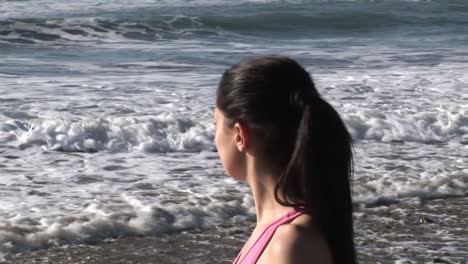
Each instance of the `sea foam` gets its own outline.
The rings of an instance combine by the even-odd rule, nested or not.
[[[214,126],[211,120],[200,121],[187,118],[178,118],[173,115],[166,114],[147,118],[137,118],[129,117],[74,120],[61,119],[31,120],[6,120],[0,124],[0,142],[23,149],[33,146],[41,146],[50,150],[73,152],[119,151],[165,152],[214,150]],[[440,109],[436,112],[415,113],[409,114],[402,112],[386,113],[376,110],[360,110],[354,113],[345,113],[343,118],[356,142],[367,140],[385,142],[400,141],[398,142],[443,143],[455,140],[463,143],[468,132],[468,110],[461,108],[454,111]]]
[[[4,255],[49,247],[55,245],[62,245],[72,243],[90,243],[107,239],[117,238],[121,236],[159,234],[198,227],[211,226],[216,224],[237,223],[253,216],[254,211],[242,209],[252,206],[252,201],[248,196],[226,203],[213,197],[207,196],[212,202],[208,205],[203,205],[188,206],[189,202],[170,206],[162,206],[146,204],[134,197],[122,195],[121,199],[127,205],[113,210],[98,203],[90,203],[81,211],[65,216],[49,217],[45,216],[33,225],[22,224],[12,219],[7,225],[3,225],[0,230],[0,252]],[[23,224],[26,219],[22,219]]]
[[[204,149],[212,149],[213,145],[214,127],[212,123],[202,123],[188,119],[178,118],[168,115],[160,115],[153,118],[140,119],[127,117],[104,119],[90,119],[77,121],[57,119],[25,121],[15,120],[8,120],[0,125],[0,142],[6,142],[14,145],[20,149],[24,149],[33,146],[41,146],[50,150],[73,152],[93,152],[106,150],[111,151],[133,151],[156,152],[191,151],[200,151]]]
[[[392,112],[383,113],[383,111],[367,109],[359,110],[355,113],[349,113],[344,115],[344,119],[350,130],[355,140],[375,140],[384,142],[399,141],[426,143],[440,143],[449,141],[455,138],[460,138],[468,133],[468,108],[465,107],[451,110],[443,109],[437,109],[433,111],[419,112],[399,110]]]

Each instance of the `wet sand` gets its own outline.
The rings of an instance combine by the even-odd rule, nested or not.
[[[413,263],[468,263],[468,204],[468,197],[456,197],[452,198],[429,200],[413,200],[392,204],[377,204],[365,207],[356,208],[356,244],[360,263]],[[6,263],[97,263],[101,264],[120,263],[160,263],[164,264],[187,263],[231,263],[234,258],[253,228],[253,223],[247,223],[243,226],[219,226],[203,230],[198,229],[172,234],[122,238],[106,241],[93,245],[72,245],[52,248],[10,256]]]

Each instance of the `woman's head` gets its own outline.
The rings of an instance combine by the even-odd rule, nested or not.
[[[352,224],[352,208],[350,184],[352,165],[352,153],[351,138],[337,112],[319,94],[308,72],[294,60],[280,56],[265,56],[247,60],[233,66],[224,72],[217,90],[216,108],[218,123],[221,119],[223,124],[218,124],[216,143],[225,167],[229,174],[241,179],[240,171],[233,167],[237,159],[244,158],[240,153],[244,144],[236,139],[234,144],[223,144],[223,136],[217,136],[220,129],[225,129],[224,133],[219,133],[225,136],[231,133],[245,133],[252,138],[239,137],[239,139],[255,142],[256,153],[262,158],[276,178],[275,198],[281,205],[301,207],[313,214],[328,242],[336,263],[355,263],[344,259],[355,259],[354,252]]]
[[[259,154],[270,166],[272,171],[277,173],[285,166],[291,155],[290,154],[294,146],[295,132],[302,113],[300,101],[307,96],[318,95],[309,74],[298,64],[293,60],[283,57],[261,57],[233,66],[224,73],[217,92],[217,100],[216,119],[222,120],[222,125],[217,125],[217,136],[216,140],[218,149],[228,174],[239,179],[243,179],[240,171],[230,166],[237,157],[236,146],[232,144],[223,144],[226,134],[230,134],[229,139],[232,139],[232,132],[244,132],[248,129],[253,141],[258,149]],[[236,123],[241,126],[236,128]]]

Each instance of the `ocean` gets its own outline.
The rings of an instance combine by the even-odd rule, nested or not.
[[[14,257],[23,256],[25,263],[34,263],[37,252],[68,252],[79,244],[87,249],[79,255],[90,253],[90,247],[123,243],[137,251],[135,239],[152,239],[152,263],[214,263],[209,254],[222,256],[227,263],[234,257],[256,218],[249,187],[230,178],[225,174],[215,149],[213,113],[216,87],[224,70],[241,59],[268,54],[288,55],[302,63],[312,75],[320,92],[341,114],[354,139],[356,155],[353,185],[356,219],[357,250],[363,263],[466,263],[468,259],[467,205],[468,185],[468,1],[427,0],[321,1],[277,0],[148,0],[130,1],[0,0],[0,262],[21,263]],[[205,229],[212,239],[203,240],[202,246],[227,244],[228,251],[187,251],[189,258],[164,250],[168,246],[198,241]],[[408,228],[404,219],[410,219],[415,228]],[[166,245],[163,237],[178,239]],[[63,263],[79,263],[65,258]],[[430,244],[428,237],[440,242]]]

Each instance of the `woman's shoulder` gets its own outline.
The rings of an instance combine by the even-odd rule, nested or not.
[[[326,242],[318,227],[309,215],[303,215],[298,217],[288,224],[284,224],[278,227],[270,242],[257,263],[282,264],[300,264],[304,263],[325,264],[332,264],[332,258]]]

